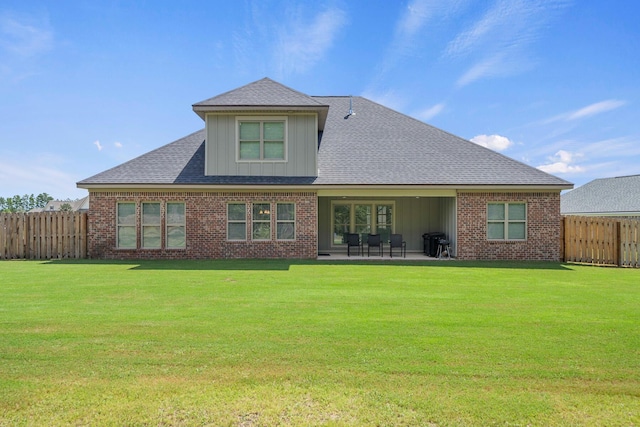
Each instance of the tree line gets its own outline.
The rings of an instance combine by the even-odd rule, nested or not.
[[[37,208],[44,208],[49,201],[55,199],[47,193],[41,193],[36,196],[24,194],[23,196],[17,195],[5,198],[0,196],[0,212],[4,213],[27,212],[32,209]]]

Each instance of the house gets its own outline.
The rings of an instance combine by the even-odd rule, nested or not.
[[[633,175],[608,178],[596,179],[561,196],[561,214],[566,215],[597,216],[631,217],[640,218],[640,175]]]
[[[48,201],[44,208],[35,208],[30,210],[29,212],[56,212],[64,210],[75,212],[87,212],[89,209],[89,196],[80,199],[74,200],[52,200]],[[68,207],[64,208],[66,204]]]
[[[346,233],[402,234],[408,251],[423,252],[423,233],[443,232],[451,242],[450,253],[460,259],[508,259],[559,260],[560,245],[560,191],[571,188],[573,184],[361,97],[339,96],[310,96],[266,78],[192,105],[193,111],[203,119],[205,128],[120,165],[79,182],[78,187],[89,190],[90,199],[88,249],[91,257],[118,258],[315,258],[320,254],[346,252]]]

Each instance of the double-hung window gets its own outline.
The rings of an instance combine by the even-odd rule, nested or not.
[[[246,240],[246,215],[246,203],[229,203],[227,206],[227,240],[243,241]]]
[[[487,226],[487,238],[490,240],[526,240],[527,219],[526,210],[526,203],[520,202],[515,203],[489,203],[487,217],[488,221]]]
[[[161,248],[161,226],[160,203],[154,202],[144,202],[142,205],[142,248],[153,249],[157,249]]]
[[[125,202],[123,203],[117,203],[117,247],[121,249],[136,249],[136,204],[133,202]]]
[[[166,247],[169,248],[181,249],[186,247],[186,228],[185,203],[179,202],[170,202],[166,204]]]
[[[295,240],[295,203],[276,203],[276,240]]]
[[[252,213],[252,240],[271,240],[271,212],[270,203],[254,203]]]
[[[282,161],[286,160],[286,121],[284,117],[277,117],[265,119],[251,118],[238,118],[238,143],[237,152],[239,161]]]

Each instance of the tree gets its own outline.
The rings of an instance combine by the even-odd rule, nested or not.
[[[35,208],[44,208],[49,200],[53,200],[53,197],[46,193],[41,193],[36,196],[24,194],[23,196],[17,195],[5,198],[0,196],[0,212],[6,212],[10,213],[17,212],[26,212]]]
[[[66,212],[70,212],[74,210],[73,209],[72,205],[68,203],[65,203],[60,206],[60,211]]]

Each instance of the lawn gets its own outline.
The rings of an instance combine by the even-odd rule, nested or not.
[[[152,261],[136,262],[66,261],[0,261],[0,425],[214,425],[247,426],[297,425],[518,426],[640,426],[640,270],[603,268],[547,263],[476,263],[454,262],[408,263],[249,261]]]

